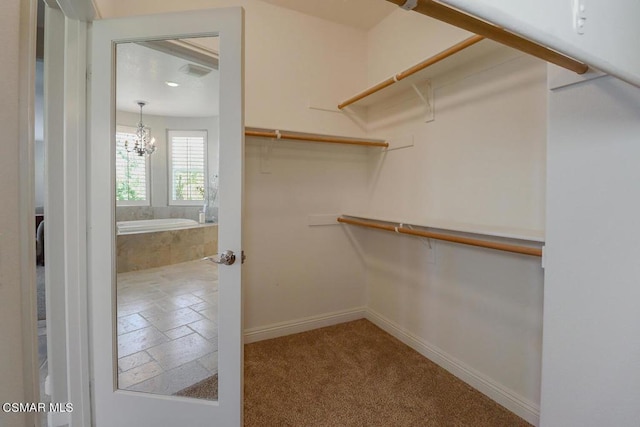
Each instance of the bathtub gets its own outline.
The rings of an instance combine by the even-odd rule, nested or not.
[[[217,237],[218,225],[212,223],[200,224],[195,221],[186,219],[155,219],[151,220],[121,221],[117,223],[118,232],[116,242],[117,272],[122,273],[141,270],[190,261],[213,255],[217,252]]]
[[[122,235],[161,231],[176,230],[196,227],[199,226],[198,222],[190,219],[176,218],[169,218],[165,219],[138,220],[128,221],[119,221],[116,223],[117,235]]]

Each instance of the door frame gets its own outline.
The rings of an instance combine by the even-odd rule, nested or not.
[[[57,342],[57,349],[52,357],[57,360],[58,370],[50,385],[53,391],[58,385],[61,391],[55,398],[57,402],[73,404],[73,412],[55,414],[49,425],[89,426],[94,424],[92,409],[89,340],[87,278],[87,189],[84,183],[87,177],[87,85],[87,40],[92,19],[101,16],[93,3],[85,0],[45,0],[46,5],[54,13],[63,15],[45,36],[45,42],[56,48],[56,54],[64,53],[64,59],[49,62],[50,71],[55,77],[55,84],[63,84],[50,92],[50,101],[45,104],[45,116],[55,128],[55,137],[59,139],[56,150],[45,150],[45,167],[49,169],[46,179],[57,182],[47,190],[48,215],[56,217],[64,227],[59,233],[47,233],[46,246],[58,252],[61,265],[46,280],[60,283],[65,295],[47,307],[48,311],[57,313],[56,324],[48,334],[48,340]],[[36,0],[20,0],[22,22],[20,38],[21,48],[20,122],[21,212],[20,230],[23,242],[35,235],[31,218],[34,204],[32,176],[35,170],[33,152],[33,93],[35,52]],[[39,401],[37,339],[37,325],[35,321],[36,288],[35,279],[35,251],[32,245],[25,245],[21,252],[21,268],[23,295],[23,349],[27,356],[23,376],[26,388],[25,397],[32,401]],[[237,387],[242,394],[242,388],[240,383]],[[240,407],[239,420],[243,416]]]
[[[219,421],[227,425],[242,425],[243,350],[241,262],[222,267],[218,272],[219,279],[218,336],[219,343],[218,380],[219,397],[216,402],[152,395],[117,389],[115,321],[115,199],[114,146],[109,142],[115,139],[115,43],[134,42],[142,40],[220,35],[220,52],[226,59],[220,63],[220,99],[222,120],[220,126],[220,157],[226,160],[220,164],[219,216],[218,243],[221,249],[235,251],[239,262],[242,249],[242,222],[244,139],[244,95],[243,91],[244,11],[240,6],[121,18],[94,24],[92,30],[91,57],[90,124],[90,141],[87,145],[86,240],[86,262],[89,297],[90,348],[89,353],[92,366],[93,421],[109,425],[123,425],[134,415],[139,423],[142,415],[146,425],[177,424],[186,422],[192,425],[206,425],[210,421]]]
[[[16,58],[19,72],[17,93],[18,107],[18,116],[17,131],[19,138],[17,147],[19,160],[18,183],[19,197],[17,201],[19,214],[17,251],[19,264],[15,267],[18,271],[20,297],[19,308],[20,317],[18,323],[21,327],[21,342],[10,343],[9,345],[20,345],[23,359],[21,370],[24,400],[34,402],[39,400],[39,376],[36,310],[37,303],[36,286],[36,268],[34,216],[35,208],[35,164],[34,160],[35,90],[37,13],[37,3],[33,0],[16,0],[19,12],[18,54]],[[23,416],[24,422],[28,424],[38,421],[38,414],[28,413]]]
[[[23,373],[24,399],[27,403],[40,401],[36,311],[37,299],[35,272],[35,233],[33,220],[35,200],[34,128],[35,124],[35,78],[37,11],[37,0],[17,0],[20,9],[19,60],[20,77],[19,84],[19,182],[20,196],[18,201],[20,212],[19,228],[20,242],[19,262],[21,297],[22,350],[24,355]],[[79,426],[90,425],[89,379],[88,370],[81,367],[88,366],[88,358],[84,358],[81,335],[86,326],[73,316],[79,313],[70,313],[69,317],[62,316],[54,329],[61,333],[48,334],[48,341],[59,340],[57,355],[61,361],[60,377],[55,381],[64,386],[69,385],[74,391],[55,397],[55,402],[74,402],[74,413],[27,413],[25,417],[26,425],[37,425],[41,417],[48,416],[50,425],[62,425]],[[58,76],[64,75],[66,66],[71,60],[76,60],[77,70],[82,70],[84,50],[83,39],[64,38],[65,26],[74,26],[81,31],[87,27],[78,13],[91,14],[92,10],[85,0],[45,0],[46,7],[52,9],[68,6],[68,13],[75,9],[74,16],[67,15],[66,25],[52,25],[51,31],[45,37],[45,42],[64,52],[65,61],[52,61],[51,70]],[[84,144],[86,134],[83,127],[85,110],[84,92],[86,85],[84,79],[68,80],[64,88],[65,97],[45,106],[45,116],[59,107],[66,114],[52,115],[48,120],[60,129],[63,127],[74,135],[56,140],[58,149],[68,151],[68,140],[73,139],[80,145]],[[78,205],[84,195],[67,192],[60,181],[53,192],[48,192],[47,199],[52,200],[57,197],[58,203],[49,206],[49,213],[54,213],[60,218],[65,218],[66,206]],[[66,290],[63,300],[53,306],[48,306],[48,312],[65,313],[71,302],[76,302],[75,306],[80,312],[87,307],[69,287],[64,274],[55,277]],[[53,240],[46,238],[45,244],[59,252],[66,252],[73,244],[64,233],[57,233]],[[70,261],[76,261],[57,266],[59,270],[69,270],[76,266],[77,289],[81,288],[85,282],[76,259]],[[75,164],[70,165],[71,173],[81,171],[75,167],[83,164],[84,160],[77,156]],[[66,330],[70,327],[74,328],[74,343],[67,339]],[[55,164],[45,153],[45,168],[51,169]],[[80,364],[74,363],[73,369],[67,369],[70,360],[80,360]],[[76,234],[83,235],[84,229],[75,229]],[[74,204],[68,199],[75,197]]]
[[[45,42],[45,138],[45,162],[47,189],[44,203],[49,225],[45,243],[50,262],[45,265],[47,296],[47,331],[49,370],[49,389],[53,403],[73,403],[73,412],[47,413],[49,425],[91,426],[89,339],[87,322],[86,225],[86,146],[87,142],[86,121],[86,49],[89,23],[95,15],[92,3],[81,0],[45,0],[46,7]]]

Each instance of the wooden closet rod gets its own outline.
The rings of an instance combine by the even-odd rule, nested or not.
[[[422,237],[431,238],[439,240],[492,249],[540,257],[542,256],[542,250],[538,248],[501,243],[478,239],[457,236],[412,229],[404,227],[399,227],[368,221],[340,217],[336,220],[341,223],[366,227]]]
[[[459,11],[455,9],[432,0],[417,0],[417,5],[413,10],[415,11],[490,39],[534,56],[580,74],[584,74],[589,69],[588,65],[541,45],[521,37],[500,27]],[[400,6],[405,4],[406,0],[386,0]]]
[[[294,133],[286,131],[268,130],[245,129],[245,136],[266,138],[294,140],[324,143],[341,144],[378,147],[388,148],[389,144],[385,141],[365,140],[360,140],[348,138],[315,134],[306,134]]]
[[[455,54],[468,47],[484,39],[485,36],[475,35],[419,63],[408,69],[403,71],[364,91],[352,97],[338,105],[338,109],[342,109],[362,99],[387,87],[420,71]]]

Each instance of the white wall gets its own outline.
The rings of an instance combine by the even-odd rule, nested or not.
[[[472,35],[468,32],[417,13],[399,8],[367,33],[367,66],[368,84],[363,81],[363,89],[402,71],[431,56]]]
[[[525,55],[515,55],[513,60],[484,67],[482,72],[461,74],[453,80],[447,77],[434,80],[435,121],[426,123],[425,108],[411,92],[371,106],[368,110],[369,128],[373,136],[390,139],[413,136],[415,147],[390,151],[373,167],[371,196],[366,211],[375,215],[506,227],[544,234],[546,109],[546,70],[543,62]],[[369,67],[372,82],[404,69],[434,54],[467,37],[467,33],[419,14],[398,10],[368,33]],[[414,40],[402,50],[396,47],[403,40]],[[396,43],[387,42],[391,37]]]
[[[365,302],[364,263],[339,225],[310,227],[307,216],[321,214],[337,215],[357,204],[359,196],[366,193],[369,151],[363,148],[288,142],[276,142],[269,155],[262,154],[269,142],[249,138],[246,143],[246,170],[245,251],[248,259],[245,268],[245,328],[251,332],[254,340],[265,336],[260,333],[267,327],[275,327],[275,334],[291,332],[278,326],[319,317],[344,320],[345,312],[361,311]],[[155,1],[114,2],[112,12],[118,16],[233,5],[241,5],[246,9],[245,110],[247,126],[364,137],[366,131],[340,113],[308,108],[310,104],[320,107],[335,106],[345,97],[359,89],[366,74],[366,33],[361,31],[255,0],[233,1]],[[312,328],[319,323],[312,323],[302,327]]]
[[[365,267],[363,261],[341,226],[334,222],[338,215],[353,208],[365,192],[367,181],[366,165],[370,154],[367,148],[311,144],[300,144],[293,142],[277,143],[268,157],[262,153],[263,141],[249,138],[246,147],[246,213],[245,232],[248,261],[246,267],[245,326],[254,331],[262,326],[317,316],[330,316],[346,310],[359,309],[365,304]],[[308,215],[328,214],[334,225],[322,226],[309,226]],[[266,166],[269,173],[261,173],[261,163]]]
[[[0,348],[0,402],[19,402],[25,400],[24,361],[22,339],[23,335],[21,287],[22,279],[20,269],[15,267],[20,265],[20,231],[19,158],[20,125],[19,116],[19,89],[20,85],[19,64],[19,48],[20,0],[11,0],[0,3],[0,37],[3,41],[3,52],[0,64],[0,93],[4,94],[0,111],[0,126],[3,136],[3,142],[0,146],[0,181],[6,184],[0,186],[0,196],[7,202],[0,205],[0,334],[2,341]],[[7,427],[18,427],[26,424],[25,414],[7,414],[0,411],[0,424]]]
[[[545,273],[544,330],[541,422],[543,426],[637,426],[640,419],[640,318],[639,302],[640,252],[640,206],[638,195],[640,145],[637,137],[640,132],[640,90],[610,77],[552,91],[549,100],[547,239],[547,263]]]
[[[546,75],[546,67],[543,62],[516,54],[515,58],[473,74],[469,68],[456,78],[448,77],[434,81],[435,120],[426,124],[424,108],[410,92],[369,107],[367,115],[372,136],[390,138],[412,135],[415,143],[413,147],[394,150],[371,160],[369,196],[365,210],[370,215],[420,224],[439,223],[463,223],[473,229],[510,228],[516,232],[544,237],[545,207]],[[543,272],[539,258],[436,242],[429,243],[412,238],[376,231],[363,230],[354,235],[367,261],[368,307],[374,319],[414,347],[529,421],[536,423],[539,403],[541,360]],[[466,33],[417,14],[408,14],[399,10],[368,32],[369,71],[371,83],[398,72],[467,37]]]

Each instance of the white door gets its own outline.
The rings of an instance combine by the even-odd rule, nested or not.
[[[97,21],[92,26],[90,104],[90,136],[88,157],[90,341],[94,425],[101,427],[157,426],[238,426],[242,424],[242,312],[241,263],[244,124],[243,119],[243,9],[227,8]],[[124,217],[183,217],[210,221],[180,230],[148,231],[117,235],[116,222]],[[217,229],[217,252],[233,251],[237,260],[229,265],[217,265],[203,258],[213,255]],[[133,152],[136,143],[141,147],[154,136],[156,150],[150,154]],[[215,199],[215,214],[198,215],[206,199]],[[145,137],[135,134],[138,121],[151,133]]]

